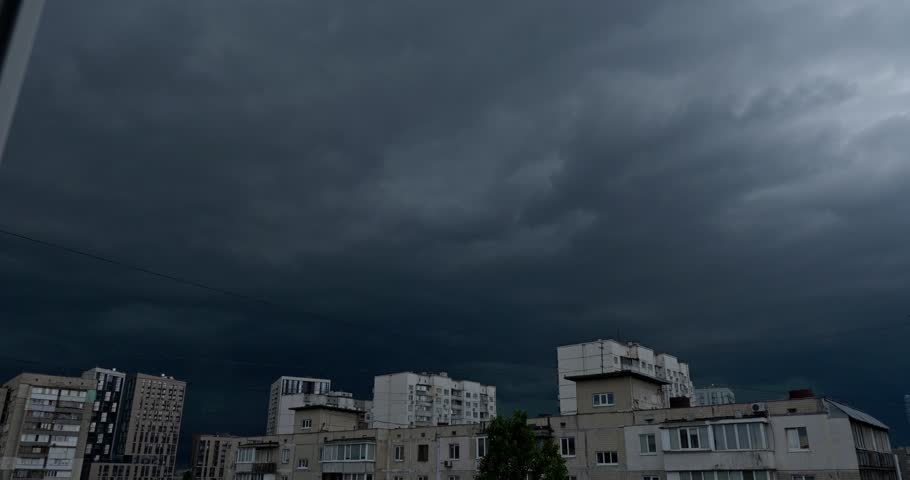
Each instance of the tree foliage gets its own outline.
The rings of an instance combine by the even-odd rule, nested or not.
[[[564,460],[559,453],[556,443],[550,438],[538,441],[527,421],[527,412],[517,411],[510,417],[495,417],[485,431],[487,438],[487,453],[481,460],[476,480],[565,480],[568,474]]]

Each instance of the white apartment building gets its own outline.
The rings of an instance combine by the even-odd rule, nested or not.
[[[435,374],[427,373],[401,372],[393,374],[376,376],[374,382],[372,420],[371,425],[375,428],[397,428],[421,426],[476,424],[487,421],[496,415],[496,390],[494,386],[488,386],[472,381],[451,379],[445,372]]]
[[[327,379],[323,379],[310,377],[304,377],[282,376],[271,384],[268,412],[267,425],[266,431],[268,436],[276,434],[280,416],[285,415],[285,421],[289,413],[291,417],[291,423],[293,423],[293,414],[282,406],[283,397],[298,395],[323,395],[328,394],[331,390],[331,381]]]
[[[622,343],[615,340],[598,340],[591,342],[557,347],[559,387],[560,414],[565,415],[577,413],[576,384],[565,377],[611,373],[621,371],[630,371],[643,374],[667,382],[663,387],[665,405],[669,405],[669,399],[673,397],[693,397],[694,389],[690,375],[688,364],[679,361],[675,356],[663,353],[655,354],[654,350],[635,343]]]
[[[729,388],[712,386],[710,387],[695,389],[695,405],[719,405],[732,404],[736,403],[734,393]]]

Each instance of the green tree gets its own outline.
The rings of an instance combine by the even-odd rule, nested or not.
[[[565,480],[568,474],[564,460],[559,453],[556,443],[551,438],[539,443],[527,421],[527,412],[517,411],[510,417],[495,417],[485,431],[487,438],[487,453],[481,460],[476,480]]]

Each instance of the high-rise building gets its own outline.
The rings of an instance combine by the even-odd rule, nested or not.
[[[729,388],[723,387],[716,387],[712,385],[712,386],[704,388],[699,388],[695,389],[695,405],[717,405],[732,404],[736,403],[734,393]]]
[[[94,382],[96,394],[92,407],[91,419],[88,430],[87,448],[85,452],[86,468],[91,462],[110,461],[114,453],[115,438],[118,415],[123,409],[121,399],[126,381],[126,373],[100,368],[95,368],[84,373],[82,378]]]
[[[371,424],[377,428],[396,428],[412,426],[422,426],[474,424],[488,421],[496,415],[496,388],[472,381],[451,379],[445,372],[435,374],[427,373],[402,372],[393,374],[375,376],[374,381],[372,416]]]
[[[266,431],[267,435],[273,435],[277,433],[279,423],[285,422],[290,415],[292,424],[292,414],[283,403],[289,403],[284,397],[299,395],[325,395],[331,391],[331,380],[311,377],[302,377],[282,376],[271,384]],[[305,397],[300,397],[303,401],[305,401]]]
[[[94,400],[94,382],[80,378],[54,376],[29,373],[23,373],[0,387],[0,480],[7,480],[15,478],[61,478],[80,479],[90,415],[90,406]]]
[[[694,394],[694,389],[687,364],[679,361],[675,356],[663,353],[655,354],[654,350],[635,343],[622,343],[615,340],[598,340],[591,342],[562,346],[557,348],[560,411],[562,415],[574,414],[577,410],[576,385],[565,377],[624,371],[636,372],[667,382],[663,387],[664,401],[669,405],[669,399],[675,397],[687,397],[691,399]]]
[[[153,480],[173,477],[186,388],[186,383],[164,375],[155,376],[138,373],[126,375],[117,407],[110,406],[116,415],[115,425],[112,430],[113,440],[112,454],[106,456],[102,455],[98,462],[92,457],[87,469],[89,480]],[[87,376],[94,372],[97,377],[101,369],[86,372]],[[96,451],[93,444],[87,448]],[[116,378],[112,382],[116,391]],[[101,440],[107,442],[106,436]]]

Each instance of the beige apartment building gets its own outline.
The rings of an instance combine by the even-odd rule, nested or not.
[[[897,472],[888,437],[888,427],[868,415],[834,401],[818,397],[795,398],[761,403],[665,408],[641,408],[654,405],[653,398],[662,394],[664,382],[629,371],[574,377],[578,385],[578,414],[529,419],[537,436],[555,441],[567,463],[570,480],[897,480]],[[209,479],[281,480],[469,480],[476,474],[479,463],[488,448],[482,425],[441,426],[392,429],[357,429],[357,412],[314,406],[296,409],[294,436],[274,442],[251,442],[247,452],[235,455],[235,477],[205,477]]]
[[[94,399],[94,383],[85,379],[28,373],[23,373],[4,384],[0,389],[0,480],[19,478],[80,478],[90,416],[90,407]]]

